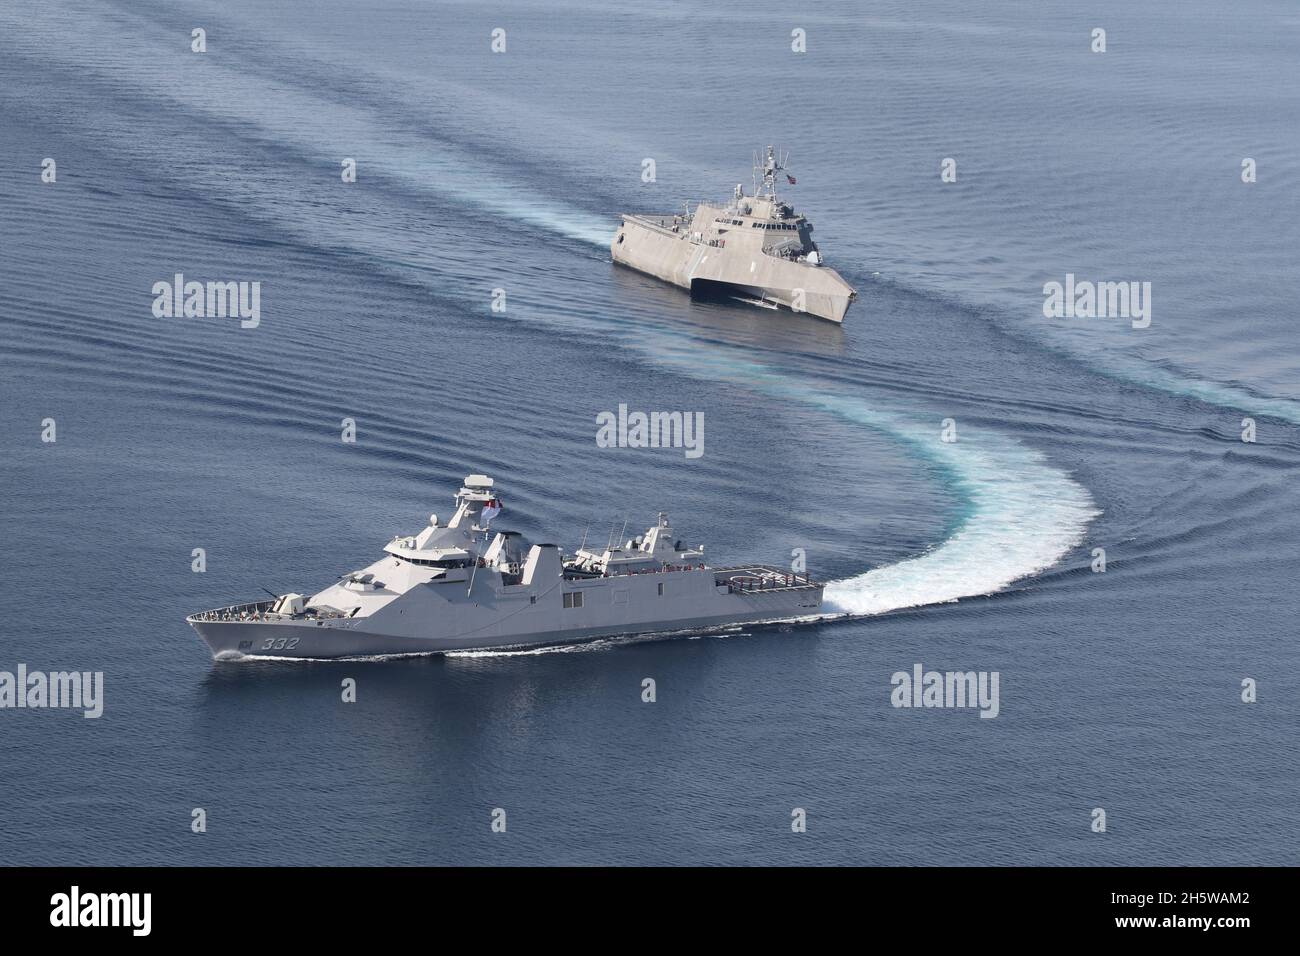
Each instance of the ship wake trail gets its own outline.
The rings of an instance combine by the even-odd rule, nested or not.
[[[902,413],[821,389],[815,381],[744,359],[702,354],[699,350],[669,349],[659,343],[659,354],[680,370],[704,377],[720,376],[787,401],[795,401],[821,409],[850,422],[889,434],[944,471],[948,488],[963,504],[962,519],[948,539],[928,553],[828,584],[823,597],[828,617],[864,616],[990,594],[1055,565],[1082,542],[1088,525],[1100,512],[1087,489],[1051,463],[1042,454],[995,430],[965,425],[958,442],[942,443],[934,423],[919,424]]]
[[[1015,582],[1055,565],[1083,540],[1088,523],[1100,513],[1086,489],[1046,461],[1041,454],[997,433],[967,429],[959,442],[930,450],[954,476],[955,486],[968,502],[967,515],[953,534],[932,552],[828,584],[825,593],[825,607],[832,615],[863,616],[994,593]],[[921,437],[905,426],[898,431],[908,441],[919,441]]]
[[[651,364],[668,365],[702,381],[724,380],[786,400],[807,404],[902,440],[943,469],[951,491],[962,499],[964,517],[947,540],[926,554],[830,584],[824,598],[834,614],[866,615],[992,593],[1055,564],[1082,540],[1089,521],[1098,513],[1087,491],[1040,455],[995,430],[964,427],[958,444],[941,445],[932,422],[921,426],[909,410],[885,411],[885,399],[843,395],[796,369],[758,363],[737,347],[701,342],[698,337],[634,313],[613,322],[596,315],[583,319]],[[217,129],[252,129],[256,135],[247,145],[270,142],[287,160],[269,164],[261,177],[231,177],[220,162],[185,170],[186,189],[220,198],[293,236],[326,248],[358,251],[442,292],[447,283],[445,262],[422,270],[424,236],[417,244],[399,220],[383,224],[381,202],[368,194],[365,217],[384,226],[363,230],[345,207],[317,207],[308,228],[301,223],[302,204],[284,200],[300,196],[300,157],[320,155],[319,135],[289,119],[321,112],[321,97],[303,88],[283,89],[214,62],[201,78],[159,89],[154,57],[168,40],[166,28],[155,26],[144,35],[125,34],[106,19],[95,27],[114,37],[112,86],[122,89],[120,124],[98,122],[102,143],[128,157],[140,154],[141,128],[155,129],[158,100],[178,103],[192,118],[209,117]],[[393,129],[369,112],[329,101],[335,136],[345,142],[371,142],[376,158],[367,168],[377,181],[397,187],[392,209],[425,192],[604,249],[613,223],[566,200],[521,188],[508,169],[487,170],[479,157],[452,144]],[[55,58],[66,76],[81,76],[87,67],[65,39],[85,26],[80,20],[24,19],[17,50],[33,61]],[[572,310],[536,308],[530,319],[561,324],[573,323]]]

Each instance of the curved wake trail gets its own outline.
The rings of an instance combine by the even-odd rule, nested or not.
[[[1088,524],[1101,513],[1086,489],[1046,461],[1043,455],[995,432],[965,428],[958,443],[947,446],[937,440],[937,427],[926,452],[945,464],[968,503],[968,514],[954,533],[936,549],[924,555],[874,569],[856,576],[827,584],[824,601],[830,611],[853,616],[871,615],[998,592],[1015,582],[1053,566],[1082,541]],[[899,422],[891,431],[904,436],[912,433],[914,428]],[[845,409],[845,417],[855,417],[854,408]]]
[[[620,343],[648,360],[702,380],[725,381],[780,399],[814,407],[858,425],[879,430],[903,442],[942,469],[963,505],[963,518],[949,539],[925,554],[828,585],[825,599],[834,615],[867,615],[992,593],[1057,563],[1082,540],[1088,523],[1099,513],[1086,490],[1036,452],[993,430],[964,427],[956,444],[939,441],[939,420],[920,422],[911,411],[883,411],[880,402],[833,390],[798,370],[757,363],[738,347],[703,342],[688,333],[624,317],[622,326],[636,325],[635,335],[620,335]],[[311,93],[286,89],[268,90],[254,78],[212,62],[203,76],[160,91],[157,77],[139,65],[148,59],[123,56],[115,83],[135,90],[142,99],[180,102],[190,112],[236,122],[267,141],[306,155],[321,154],[320,131],[297,120],[329,105],[335,139],[370,144],[374,174],[403,183],[409,189],[436,195],[604,249],[610,236],[610,222],[514,182],[503,172],[492,173],[448,143],[434,146],[417,133],[384,128],[360,108],[322,101]],[[186,173],[216,195],[236,198],[249,214],[313,244],[331,244],[425,272],[409,260],[412,249],[400,229],[358,228],[355,218],[317,206],[309,228],[294,218],[295,207],[257,177],[230,178],[223,169],[200,168]],[[150,51],[148,40],[124,37],[128,50]],[[41,49],[58,51],[63,47],[38,30]]]
[[[1151,362],[1141,362],[1123,357],[1107,356],[1105,365],[1086,356],[1079,357],[1096,371],[1125,379],[1139,385],[1164,391],[1174,395],[1192,399],[1222,408],[1242,411],[1249,414],[1273,417],[1294,424],[1300,424],[1300,401],[1283,397],[1263,395],[1240,386],[1194,378],[1184,373],[1176,373]]]
[[[815,617],[789,619],[796,624],[861,617],[992,594],[1058,563],[1084,539],[1088,524],[1101,513],[1087,490],[1038,452],[992,430],[965,428],[958,443],[941,443],[938,428],[919,425],[902,416],[875,410],[859,399],[819,391],[764,366],[734,360],[726,365],[739,381],[784,400],[807,403],[858,424],[889,433],[939,465],[952,479],[952,487],[966,506],[962,521],[949,538],[928,553],[826,584],[823,612]],[[606,638],[583,644],[535,648],[454,652],[453,657],[488,658],[602,650],[648,637]],[[734,625],[711,632],[723,637],[749,634],[744,628]],[[694,375],[704,363],[671,362],[680,371]],[[662,639],[674,633],[647,636]]]
[[[825,593],[826,608],[834,615],[861,616],[991,594],[1054,565],[1083,541],[1088,524],[1101,513],[1087,489],[1047,461],[1045,455],[993,430],[961,426],[958,442],[941,442],[939,420],[921,424],[907,414],[879,409],[860,398],[821,390],[814,381],[724,353],[731,350],[702,351],[698,346],[673,349],[657,342],[657,357],[696,377],[722,378],[786,401],[796,401],[828,412],[844,420],[889,434],[942,469],[963,505],[963,520],[948,539],[925,554],[828,584]]]
[[[119,23],[91,9],[84,16],[97,19],[93,30],[114,38],[106,47],[104,86],[131,91],[141,104],[175,103],[189,114],[237,124],[243,134],[308,158],[323,155],[320,128],[301,122],[303,116],[330,115],[331,138],[342,143],[368,143],[367,174],[387,179],[413,192],[471,205],[482,211],[604,250],[611,236],[612,219],[594,215],[514,181],[509,170],[489,171],[479,157],[445,140],[432,141],[419,130],[394,129],[375,119],[364,105],[335,101],[316,91],[285,86],[267,87],[265,79],[214,59],[201,72],[182,69],[191,54],[163,45],[167,35],[159,25],[152,34],[124,31]],[[1110,353],[1100,359],[1061,342],[1039,341],[1040,345],[1061,350],[1101,374],[1228,409],[1238,409],[1300,424],[1300,402],[1290,397],[1264,395],[1233,384],[1211,381]],[[317,207],[309,229],[276,210],[295,184],[276,180],[271,169],[262,170],[262,177],[230,178],[227,168],[192,166],[186,173],[216,194],[233,197],[242,211],[310,242],[347,248],[356,246],[360,227],[354,214]],[[87,28],[81,17],[50,20],[34,16],[9,21],[20,50],[29,49],[34,62],[58,62],[74,75],[83,76],[88,68],[77,41]],[[396,261],[413,258],[402,238],[379,232],[364,236],[365,251]],[[107,139],[121,129],[118,150],[130,153],[156,139],[141,134],[134,120],[102,131]],[[168,64],[166,85],[161,85],[156,60]],[[138,158],[149,165],[147,151]],[[176,135],[170,128],[158,137]],[[152,122],[149,114],[135,120]]]

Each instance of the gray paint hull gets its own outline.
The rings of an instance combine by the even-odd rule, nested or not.
[[[821,588],[817,587],[815,603],[806,592],[762,594],[744,595],[748,608],[735,607],[721,613],[661,621],[565,628],[534,633],[467,635],[398,635],[327,623],[216,622],[193,620],[189,621],[217,659],[249,657],[321,659],[444,653],[450,651],[543,646],[576,643],[600,638],[709,629],[727,625],[792,619],[816,614],[820,606]]]
[[[733,288],[737,294],[841,324],[856,293],[833,269],[766,255],[753,237],[740,233],[741,242],[733,237],[731,246],[721,248],[689,241],[686,237],[640,217],[626,216],[610,246],[612,261],[694,292],[699,286]]]
[[[599,553],[580,550],[566,562],[556,544],[526,544],[516,532],[498,532],[489,544],[486,530],[475,523],[487,501],[494,501],[491,478],[474,474],[457,496],[458,510],[451,523],[441,526],[435,518],[418,536],[396,536],[364,571],[345,575],[309,599],[298,593],[200,612],[186,618],[217,657],[334,658],[384,656],[569,643],[603,637],[710,628],[726,624],[809,618],[820,610],[824,586],[789,570],[758,564],[713,569],[702,562],[703,549],[683,547],[663,512],[645,535]]]

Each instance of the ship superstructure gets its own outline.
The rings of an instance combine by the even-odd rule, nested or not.
[[[218,658],[249,656],[324,658],[421,653],[575,642],[605,636],[715,627],[724,624],[789,619],[817,614],[824,586],[803,575],[764,565],[715,568],[705,564],[703,546],[687,546],[662,512],[645,533],[596,550],[584,545],[568,556],[555,544],[529,542],[519,532],[489,529],[502,506],[492,479],[484,475],[469,475],[456,496],[456,512],[445,524],[435,514],[418,534],[396,536],[384,546],[382,557],[310,596],[297,593],[198,613],[186,618]]]
[[[778,196],[778,177],[784,174],[791,185],[795,181],[770,145],[760,167],[756,160],[754,194],[746,195],[738,183],[729,202],[719,204],[702,202],[678,215],[623,215],[610,247],[614,262],[651,275],[700,295],[720,295],[773,309],[784,308],[840,323],[857,292],[834,270],[824,265],[822,254],[812,238],[813,225]]]

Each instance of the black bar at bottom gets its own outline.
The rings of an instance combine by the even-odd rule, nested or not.
[[[246,941],[338,944],[410,933],[418,939],[459,926],[510,935],[533,927],[576,934],[625,919],[633,936],[702,920],[701,934],[765,935],[815,926],[818,933],[839,929],[878,938],[937,936],[949,942],[1050,937],[1185,941],[1194,936],[1229,944],[1261,929],[1277,931],[1287,922],[1277,912],[1295,878],[1292,870],[1245,868],[1114,869],[1018,868],[994,869],[620,869],[616,870],[281,868],[0,868],[0,922],[9,941],[36,935],[92,944],[102,941],[198,940],[206,944]]]

